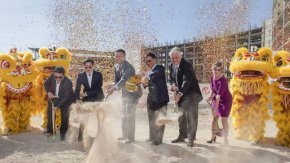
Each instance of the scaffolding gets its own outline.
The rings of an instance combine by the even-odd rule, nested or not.
[[[290,0],[274,0],[273,9],[273,50],[277,51],[278,50],[285,50],[290,51]]]
[[[158,59],[159,64],[161,64],[166,67],[167,79],[169,74],[169,68],[168,66],[170,62],[169,51],[174,47],[180,47],[183,51],[183,57],[192,63],[196,73],[199,82],[204,83],[208,83],[210,79],[211,71],[211,67],[214,62],[219,61],[223,62],[225,66],[225,76],[231,79],[231,74],[228,69],[231,60],[237,48],[241,47],[245,47],[249,49],[252,46],[257,46],[259,49],[262,45],[263,27],[251,29],[243,32],[223,36],[211,37],[205,37],[199,40],[195,40],[191,42],[185,41],[182,43],[175,41],[174,44],[166,43],[164,46],[159,44],[157,46],[151,45],[147,47],[143,46],[141,52],[141,57],[142,61],[144,61],[145,57],[148,52],[152,52],[156,54]],[[148,70],[144,62],[142,63],[141,68],[141,72],[144,72]]]

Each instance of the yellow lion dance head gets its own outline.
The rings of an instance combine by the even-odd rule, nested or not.
[[[247,95],[254,94],[260,94],[263,89],[262,85],[256,84],[257,83],[264,81],[268,79],[268,75],[272,72],[273,68],[272,59],[272,53],[271,49],[267,48],[261,48],[256,52],[252,52],[250,53],[247,48],[239,48],[236,52],[232,61],[230,65],[230,70],[233,74],[233,78],[236,82],[240,82],[245,84],[244,88],[248,88],[246,89],[241,89],[242,93]]]
[[[55,66],[62,66],[65,70],[65,74],[68,75],[68,71],[70,66],[71,58],[72,56],[68,49],[64,48],[58,48],[54,51],[50,51],[48,48],[44,47],[45,48],[40,48],[39,51],[40,58],[36,60],[36,64],[39,69],[40,69],[41,73],[47,77],[47,76],[51,75]]]
[[[19,53],[15,48],[11,50],[9,54],[0,54],[0,65],[1,63],[0,72],[1,70],[0,77],[2,82],[6,82],[8,90],[14,93],[22,93],[26,91],[31,87],[32,83],[37,77],[39,73],[32,60],[33,55],[29,52],[21,53]]]
[[[290,94],[290,53],[289,53],[286,51],[278,51],[276,55],[275,55],[273,59],[273,63],[275,66],[273,73],[271,73],[271,77],[274,78],[276,78],[279,83],[279,88],[281,93],[286,94]]]

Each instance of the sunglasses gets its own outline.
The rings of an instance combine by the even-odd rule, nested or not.
[[[85,67],[85,69],[91,69],[92,67],[90,65],[89,67]]]
[[[221,69],[218,69],[214,68],[213,70],[217,71],[221,71]]]
[[[64,77],[62,76],[54,76],[55,79],[62,79]]]

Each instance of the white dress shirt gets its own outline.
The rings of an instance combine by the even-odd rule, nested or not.
[[[92,76],[93,72],[89,73],[85,73],[87,74],[88,83],[90,88],[91,88],[92,78]]]
[[[59,90],[60,82],[57,82],[56,80],[56,85],[55,96],[57,96],[58,98]]]
[[[153,70],[156,66],[157,65],[156,63],[148,73],[147,73],[146,77],[149,81],[150,80],[150,76],[149,76],[153,71]]]

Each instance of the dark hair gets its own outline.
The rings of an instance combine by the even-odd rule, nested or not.
[[[86,63],[91,63],[93,65],[94,64],[94,60],[89,58],[90,59],[86,59],[83,63],[84,66]]]
[[[125,50],[121,49],[119,49],[115,51],[115,53],[120,52],[122,52],[125,56],[126,54]]]
[[[157,58],[155,54],[151,52],[149,52],[146,56],[146,57],[150,56],[151,58],[156,59]]]
[[[65,73],[65,69],[64,68],[60,66],[57,66],[55,67],[53,72],[55,73],[59,73],[64,74]]]

